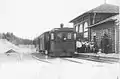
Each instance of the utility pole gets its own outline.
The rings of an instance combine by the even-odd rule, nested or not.
[[[119,12],[116,22],[117,27],[118,25],[118,49],[119,59],[120,57],[120,5],[119,8]]]
[[[116,31],[115,36],[115,46],[116,44],[115,49],[115,51],[118,55],[120,52],[120,20],[119,15],[114,18],[115,20],[115,24],[116,28],[114,29],[116,30],[115,33]]]
[[[106,4],[106,0],[104,0],[104,4]]]

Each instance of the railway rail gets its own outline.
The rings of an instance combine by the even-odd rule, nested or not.
[[[31,56],[39,61],[51,64],[53,64],[47,60],[43,59],[39,59],[41,58],[34,55]]]
[[[65,60],[76,63],[80,64],[84,64],[82,62],[70,59],[66,58],[61,58],[64,60]]]
[[[72,58],[70,57],[59,57],[61,59],[66,61],[75,62],[73,63],[83,64],[79,59],[91,61],[95,62],[106,63],[110,64],[114,63],[119,62],[119,59],[113,59],[115,58],[111,59],[113,58],[108,58],[97,56],[91,56],[83,55],[85,56],[81,55],[78,55]],[[40,61],[48,63],[52,63],[51,62],[47,60],[52,59],[58,58],[58,57],[48,57],[46,61],[45,59],[46,59],[45,55],[43,55],[38,53],[36,54],[32,54],[33,57]]]

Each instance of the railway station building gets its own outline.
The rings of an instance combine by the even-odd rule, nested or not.
[[[97,42],[97,44],[99,48],[101,47],[101,43],[104,38],[104,36],[106,36],[109,44],[109,53],[118,53],[119,51],[119,47],[120,49],[119,44],[120,37],[119,30],[120,32],[119,28],[120,30],[119,23],[119,6],[114,5],[110,4],[105,4],[107,3],[103,4],[84,13],[70,21],[70,23],[73,23],[74,30],[76,31],[78,36],[77,37],[82,39],[85,40]]]

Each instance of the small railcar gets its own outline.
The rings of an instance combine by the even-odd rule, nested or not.
[[[38,37],[38,48],[39,52],[41,52],[49,56],[61,57],[64,56],[73,56],[75,51],[76,51],[76,34],[73,28],[69,28],[65,27],[67,28],[63,27],[65,28],[56,28],[50,31],[44,33],[39,36],[41,37]]]

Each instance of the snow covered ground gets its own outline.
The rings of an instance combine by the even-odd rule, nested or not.
[[[120,74],[119,76],[120,70],[120,63],[112,63],[114,64],[105,63],[95,62],[86,60],[71,58],[63,58],[45,59],[40,59],[43,61],[39,61],[33,58],[32,57],[30,53],[34,52],[35,51],[28,48],[26,48],[15,46],[15,45],[11,43],[6,40],[0,39],[0,79],[120,79]],[[9,56],[8,56],[3,53],[11,49],[12,49],[18,52],[15,55],[14,53]],[[47,62],[44,62],[45,61]],[[49,62],[51,63],[48,63]]]
[[[4,39],[0,39],[0,54],[3,53],[7,52],[8,50],[13,49],[15,51],[17,52],[15,53],[31,53],[35,52],[35,49],[31,49],[26,47],[20,47],[15,45],[8,41]]]
[[[18,50],[19,50],[19,48],[13,44],[4,39],[0,39],[0,53],[3,53],[11,49]]]
[[[10,56],[0,55],[0,79],[117,79],[118,76],[120,79],[120,74],[119,76],[120,70],[119,63],[107,64],[109,63],[103,63],[90,61],[79,59],[72,58],[68,58],[68,60],[64,59],[57,58],[53,59],[43,59],[41,60],[52,62],[50,63],[44,62],[36,60],[37,59],[32,58],[32,56],[25,54],[27,55],[23,55],[22,59],[16,58],[18,57],[14,55]],[[82,62],[80,63],[79,63],[68,61],[71,60]]]

